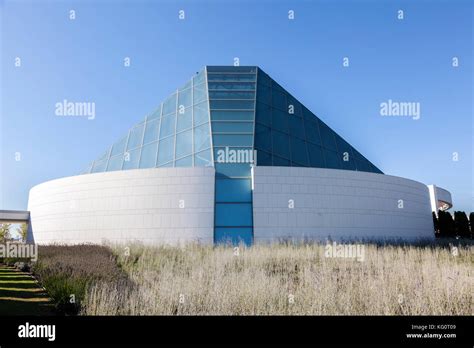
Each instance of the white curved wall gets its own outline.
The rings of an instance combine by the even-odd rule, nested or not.
[[[325,240],[329,237],[334,240],[347,239],[370,239],[381,240],[401,238],[405,240],[428,239],[434,238],[433,226],[428,187],[421,183],[403,178],[380,174],[332,169],[285,167],[256,167],[254,173],[253,207],[254,211],[254,242],[261,243],[282,239],[287,240],[298,239]],[[294,200],[294,209],[289,208],[289,200]],[[399,200],[403,200],[403,208],[399,208]]]
[[[129,170],[82,175],[54,180],[35,186],[30,192],[28,208],[30,212],[34,241],[40,244],[57,243],[98,243],[109,242],[124,243],[136,241],[151,244],[167,244],[176,245],[193,241],[210,245],[213,241],[214,211],[214,167],[204,168],[162,168]],[[329,169],[284,167],[255,167],[254,172],[253,209],[254,221],[254,242],[259,243],[281,240],[327,240],[394,239],[415,240],[421,238],[434,238],[433,227],[428,187],[423,184],[403,178],[371,173]],[[294,208],[289,208],[289,200],[294,201]],[[184,208],[180,208],[180,202],[184,202]],[[404,207],[399,207],[401,200]]]
[[[43,183],[30,189],[28,208],[30,212],[34,241],[39,244],[56,243],[67,243],[71,244],[112,242],[125,243],[138,240],[144,243],[162,243],[175,245],[192,241],[207,243],[213,243],[214,203],[214,168],[162,168],[129,170],[82,175],[63,178]],[[179,207],[184,201],[184,208]]]

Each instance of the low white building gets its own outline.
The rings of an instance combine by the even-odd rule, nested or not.
[[[413,240],[434,238],[432,211],[452,207],[451,196],[446,190],[407,179],[386,175],[292,96],[258,67],[208,66],[163,102],[160,107],[135,126],[87,167],[83,174],[42,183],[31,189],[28,206],[31,216],[31,232],[29,238],[38,243],[69,243],[138,242],[175,245],[189,242],[210,243],[228,242],[265,243],[286,240]],[[255,152],[257,156],[248,156],[249,162],[232,158],[230,150]],[[217,156],[220,150],[227,154],[223,160]]]

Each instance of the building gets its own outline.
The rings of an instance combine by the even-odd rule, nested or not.
[[[369,240],[434,238],[431,206],[449,208],[452,204],[449,192],[433,186],[431,195],[427,185],[408,179],[386,175],[257,66],[207,66],[165,100],[160,106],[137,124],[89,165],[81,175],[62,178],[37,185],[30,190],[28,209],[31,215],[31,239],[38,243],[131,242],[178,244],[189,242],[216,243],[226,241],[252,243],[261,243],[285,240]],[[444,202],[430,202],[438,193]]]

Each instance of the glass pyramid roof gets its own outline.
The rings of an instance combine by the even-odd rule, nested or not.
[[[161,167],[219,166],[214,160],[216,149],[229,146],[240,148],[250,147],[257,151],[257,166],[284,166],[315,167],[352,170],[378,173],[382,172],[328,126],[258,67],[207,66],[184,85],[173,92],[157,109],[134,126],[87,167],[83,173],[94,173],[108,171]]]

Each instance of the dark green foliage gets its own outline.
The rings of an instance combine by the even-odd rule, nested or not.
[[[439,236],[441,237],[445,237],[452,238],[456,237],[454,221],[450,213],[448,212],[443,211],[439,210],[438,212],[438,216]]]
[[[471,212],[469,216],[470,225],[471,237],[472,238],[474,238],[474,212]]]
[[[454,220],[455,230],[456,236],[458,236],[462,238],[470,238],[469,221],[465,212],[458,211],[454,211]]]
[[[454,212],[454,220],[450,213],[445,211],[440,210],[438,213],[437,223],[434,215],[433,218],[436,234],[437,237],[452,238],[472,238],[472,226],[474,218],[474,213],[470,213],[470,221],[469,221],[465,212],[457,211]]]

